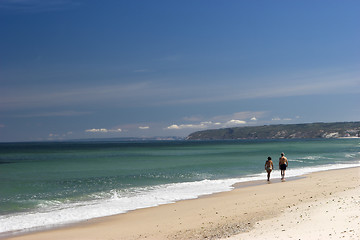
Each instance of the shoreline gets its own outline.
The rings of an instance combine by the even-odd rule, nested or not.
[[[283,182],[274,180],[269,184],[262,180],[238,184],[232,191],[212,194],[189,200],[182,200],[175,203],[135,210],[122,214],[99,218],[63,226],[57,226],[53,228],[4,236],[0,239],[21,239],[25,240],[42,239],[142,239],[218,239],[250,231],[260,221],[278,217],[286,208],[306,202],[318,201],[325,199],[333,194],[355,188],[359,189],[360,167],[340,169],[317,172],[298,177],[296,179]],[[348,182],[348,176],[352,176],[352,181]]]
[[[165,205],[174,204],[178,202],[185,201],[189,201],[204,198],[210,198],[215,195],[230,192],[236,189],[244,188],[263,185],[270,184],[274,184],[284,182],[279,178],[274,178],[269,181],[265,180],[253,180],[242,182],[238,182],[232,185],[233,189],[229,191],[217,192],[218,193],[207,194],[201,195],[196,198],[192,199],[185,199],[177,201],[175,203],[171,203],[161,204],[157,206],[148,207],[130,210],[128,212],[110,215],[108,216],[98,217],[90,219],[77,222],[62,224],[58,224],[34,228],[26,230],[9,232],[5,233],[0,233],[0,240],[4,240],[11,239],[24,236],[29,235],[61,229],[64,229],[74,227],[81,226],[88,223],[94,222],[98,222],[104,220],[107,218],[130,213],[134,211],[139,211],[145,209],[156,208]],[[306,174],[299,176],[292,176],[286,179],[287,182],[305,178]],[[337,169],[333,170],[324,170],[329,171],[341,170],[343,169]],[[349,168],[354,168],[353,166]]]

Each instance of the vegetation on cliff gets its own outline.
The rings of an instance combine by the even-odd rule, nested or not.
[[[335,123],[312,123],[306,124],[270,125],[246,127],[238,127],[219,129],[205,130],[192,133],[186,138],[189,140],[215,140],[238,139],[277,139],[316,138],[330,138],[353,137],[360,137],[360,122],[337,122]]]

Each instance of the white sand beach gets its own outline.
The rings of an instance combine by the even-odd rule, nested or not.
[[[329,239],[350,239],[355,240],[360,239],[360,187],[331,194],[329,192],[329,197],[300,204],[294,206],[290,206],[286,209],[281,211],[281,215],[276,217],[257,222],[251,231],[227,238],[223,238],[228,240],[273,239],[304,239],[308,240]]]
[[[254,239],[360,239],[360,167],[339,170],[327,171],[310,174],[302,178],[291,181],[266,183],[266,180],[256,184],[237,188],[232,191],[203,197],[198,199],[181,201],[176,203],[132,211],[124,214],[101,218],[69,226],[17,236],[7,239],[26,240],[59,240],[82,239],[91,240],[100,239],[104,240],[117,239],[157,239]]]

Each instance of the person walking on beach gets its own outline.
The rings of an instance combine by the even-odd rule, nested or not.
[[[284,153],[281,153],[281,157],[279,159],[279,167],[281,171],[281,180],[284,180],[285,178],[285,171],[288,166],[288,161],[286,157],[285,158]]]
[[[270,181],[270,174],[273,168],[273,163],[271,157],[268,157],[267,161],[265,163],[265,169],[267,172],[267,181]]]

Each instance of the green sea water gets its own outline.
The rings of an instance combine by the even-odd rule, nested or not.
[[[0,233],[79,221],[96,217],[120,213],[139,208],[147,207],[196,197],[200,195],[230,190],[233,182],[265,179],[264,164],[268,156],[271,156],[276,164],[281,152],[285,152],[289,160],[288,176],[296,176],[310,172],[356,166],[360,166],[360,139],[323,139],[321,140],[221,141],[158,141],[136,142],[56,142],[16,143],[0,143]],[[280,177],[275,170],[272,176]]]

